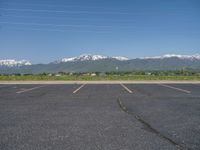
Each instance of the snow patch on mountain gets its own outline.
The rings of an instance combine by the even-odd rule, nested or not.
[[[129,60],[129,58],[121,56],[114,56],[116,57],[111,57],[113,58],[121,61],[125,61]]]
[[[99,60],[109,58],[107,56],[97,55],[84,54],[77,57],[75,57],[65,58],[61,59],[61,62],[69,62],[82,61],[95,60]]]
[[[100,55],[82,54],[84,55],[81,55],[77,57],[63,58],[63,60],[62,58],[60,62],[69,62],[84,61],[91,61],[91,60],[93,61],[105,59],[114,59],[122,61],[128,60],[128,58],[120,56],[112,57]],[[59,63],[59,61],[57,62]]]
[[[12,67],[21,66],[25,66],[32,65],[29,61],[25,60],[19,60],[19,61],[12,59],[8,59],[4,60],[0,60],[0,66]]]
[[[171,54],[166,54],[162,56],[147,57],[141,58],[142,59],[158,59],[173,58],[185,59],[194,60],[200,60],[200,54],[190,55],[185,55]]]

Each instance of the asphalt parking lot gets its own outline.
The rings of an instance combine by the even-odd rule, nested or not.
[[[189,149],[194,150],[200,149],[200,84],[91,84],[33,85],[0,85],[0,150],[61,150],[65,149],[70,150],[158,150]]]

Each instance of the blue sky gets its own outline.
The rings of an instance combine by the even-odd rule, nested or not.
[[[55,0],[0,0],[0,59],[26,59],[36,63],[47,63],[61,58],[79,55],[84,53],[99,54],[113,56],[123,55],[130,58],[161,55],[170,53],[181,54],[193,54],[200,53],[200,0]]]

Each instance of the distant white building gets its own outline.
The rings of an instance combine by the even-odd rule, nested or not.
[[[91,73],[91,76],[96,76],[96,73]]]
[[[57,74],[54,76],[59,77],[61,76],[61,74]]]

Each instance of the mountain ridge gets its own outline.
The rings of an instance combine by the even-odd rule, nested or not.
[[[200,54],[188,55],[173,54],[167,54],[160,56],[147,57],[141,58],[144,59],[160,59],[171,58],[176,57],[174,58],[185,59],[192,59],[190,60],[195,59],[196,59],[200,60]]]
[[[21,60],[9,59],[2,59],[4,60],[0,60],[0,66],[4,66],[13,67],[25,66],[32,65],[30,61],[25,60]]]
[[[131,59],[127,57],[121,56],[113,56],[95,55],[87,54],[83,54],[79,56],[70,57],[66,57],[59,60],[54,61],[49,63],[63,63],[68,62],[85,61],[94,61],[106,59],[115,59],[121,61],[125,61],[137,59],[159,59],[174,58],[185,59],[196,60],[200,60],[200,54],[189,55],[171,54],[167,54],[160,56],[147,57],[133,58]],[[16,67],[17,66],[25,66],[34,65],[29,61],[24,59],[20,60],[10,59],[2,59],[4,60],[0,60],[0,66]]]
[[[24,61],[23,63],[21,62],[17,65],[13,62],[14,65],[11,65],[7,67],[6,65],[0,65],[0,73],[20,73],[29,74],[29,73],[33,74],[42,73],[71,72],[101,72],[122,71],[155,70],[178,70],[187,69],[185,68],[200,70],[200,55],[197,54],[193,55],[181,55],[170,54],[166,55],[163,55],[163,56],[139,58],[131,59],[120,57],[117,59],[113,57],[98,55],[81,55],[77,57],[65,58],[64,59],[66,60],[61,61],[62,59],[58,61],[46,64],[32,64],[29,62]]]
[[[63,58],[59,61],[55,61],[58,63],[69,62],[84,61],[93,61],[105,59],[115,59],[121,61],[129,60],[129,58],[121,56],[116,56],[112,57],[108,56],[100,55],[84,54],[82,54],[82,55],[74,57],[71,57]]]

